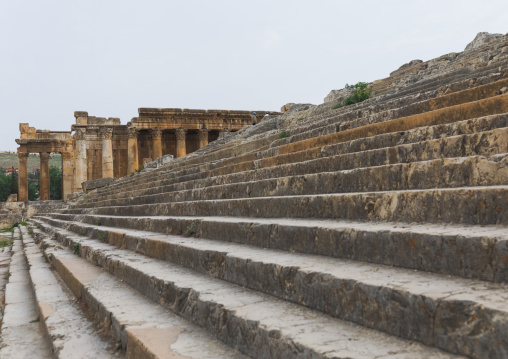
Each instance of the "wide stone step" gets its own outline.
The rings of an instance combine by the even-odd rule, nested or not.
[[[42,256],[40,251],[28,233],[25,227],[21,227],[26,259],[28,261],[30,278],[38,308],[39,319],[52,347],[52,353],[55,358],[116,358],[115,347],[98,336],[97,329],[82,313],[75,299],[53,274]]]
[[[205,154],[199,157],[193,157],[186,156],[190,158],[186,162],[193,163],[198,163],[202,161],[207,161],[211,159],[217,160],[218,159],[224,158],[224,154],[226,157],[237,156],[244,151],[240,149],[246,149],[250,151],[254,149],[259,149],[261,144],[259,141],[263,141],[262,145],[272,142],[272,144],[280,142],[276,139],[276,134],[269,139],[265,138],[256,139],[255,141],[249,141],[245,144],[240,144],[237,146],[231,146],[235,151],[232,155],[231,148],[226,148],[219,151],[222,151],[220,155],[217,155],[217,153],[213,153],[213,157],[210,157],[211,154]],[[377,113],[381,112],[384,107],[380,109],[378,108],[374,111],[370,113]],[[480,81],[478,82],[481,84],[486,81],[488,86],[489,79]],[[414,101],[413,99],[405,104],[406,107]],[[448,95],[443,97],[447,98],[452,95]],[[340,128],[343,129],[344,125],[343,123]],[[360,106],[363,104],[358,104],[354,106]],[[433,106],[437,106],[434,103]],[[276,140],[274,143],[273,140]]]
[[[288,131],[290,137],[280,140],[275,141],[271,146],[277,146],[288,143],[300,141],[302,140],[348,129],[408,116],[475,101],[495,96],[499,94],[501,89],[508,86],[508,78],[484,85],[475,87],[461,91],[438,97],[427,99],[420,101],[416,100],[404,106],[396,108],[390,108],[373,113],[360,110],[355,113],[339,114],[337,116],[329,118],[318,127],[315,123],[311,126],[299,127],[293,130]]]
[[[203,330],[170,313],[161,306],[146,298],[138,292],[116,278],[110,275],[67,250],[63,250],[60,244],[44,236],[35,229],[37,240],[42,242],[46,256],[75,295],[85,304],[90,316],[102,326],[102,330],[111,335],[126,351],[126,358],[245,358],[242,354],[225,346]],[[74,335],[86,340],[86,331],[82,330],[68,331],[66,335]],[[60,330],[69,329],[69,321],[58,325]],[[81,358],[92,357],[93,351],[88,354],[74,356]],[[76,343],[74,351],[86,349]],[[58,302],[57,312],[62,310],[62,303]],[[54,296],[55,290],[49,293]],[[39,253],[38,258],[42,258]]]
[[[508,60],[504,59],[495,70],[484,69],[470,73],[466,76],[449,76],[447,81],[433,79],[430,86],[426,85],[422,86],[419,91],[401,91],[397,92],[393,95],[377,95],[366,101],[339,109],[326,111],[320,116],[313,116],[314,122],[330,123],[337,122],[334,118],[350,111],[361,111],[363,116],[375,115],[390,110],[401,108],[423,101],[441,97],[445,94],[457,93],[463,91],[476,87],[490,84],[504,79],[503,73],[508,69]],[[334,104],[326,104],[331,107]]]
[[[254,170],[250,170],[200,179],[185,181],[180,181],[166,185],[166,180],[162,180],[159,187],[142,188],[138,187],[131,188],[129,192],[123,192],[103,197],[102,199],[113,199],[128,196],[153,194],[195,188],[206,187],[214,185],[259,180],[264,179],[324,172],[340,171],[399,163],[406,163],[439,159],[472,156],[486,156],[508,152],[508,128],[507,128],[470,135],[461,135],[432,140],[377,149],[334,155],[331,148],[321,150],[322,157],[301,162],[282,164],[276,166],[264,167],[261,160],[254,163]]]
[[[431,126],[451,123],[464,120],[472,119],[484,116],[504,113],[508,112],[508,94],[505,94],[481,100],[459,105],[452,106],[437,110],[411,116],[399,118],[388,121],[355,128],[334,134],[301,141],[285,145],[279,146],[279,154],[301,151],[309,148],[325,146],[333,143],[344,142],[385,133],[404,131],[424,126]]]
[[[9,276],[9,267],[11,260],[12,255],[11,250],[12,244],[8,244],[14,240],[14,232],[8,232],[4,233],[0,233],[0,239],[2,246],[0,249],[0,303],[5,303],[5,287],[8,282]],[[2,309],[0,310],[0,328],[3,315]]]
[[[96,202],[92,206],[123,206],[156,203],[192,201],[197,198],[216,199],[234,199],[254,197],[307,195],[356,192],[386,191],[479,186],[491,186],[508,184],[508,154],[503,154],[490,157],[473,157],[446,159],[379,166],[334,172],[322,172],[306,175],[264,179],[258,179],[251,181],[217,185],[141,196],[134,192],[131,197],[101,201]]]
[[[377,220],[403,222],[452,223],[488,225],[493,224],[508,225],[508,186],[493,186],[491,187],[473,187],[446,189],[435,189],[400,191],[315,195],[281,196],[227,200],[206,200],[140,205],[70,209],[63,212],[72,214],[89,213],[107,215],[134,216],[156,216],[161,215],[190,216],[206,216],[212,214],[216,216],[230,216],[264,218],[308,218],[362,220]]]
[[[469,96],[471,98],[479,98],[477,97],[492,95],[491,93],[492,91],[496,92],[491,88],[496,88],[501,86],[502,81],[498,81],[497,85],[491,85],[493,84],[482,86],[476,88],[474,94]],[[448,99],[446,101],[436,102],[436,99],[430,99],[434,101],[426,106],[430,109],[433,108],[437,108],[441,106],[460,101],[454,99],[458,98],[462,99],[468,97],[464,95],[452,97],[455,94],[450,94],[452,95],[443,96]],[[286,141],[294,142],[294,139],[288,139],[280,140],[272,142],[272,146],[275,144],[283,144],[288,142]],[[337,128],[332,126],[329,130],[323,130],[327,133],[331,133],[336,132]],[[421,104],[418,107],[415,103],[410,105],[406,105],[406,107],[415,107],[423,111]],[[411,113],[418,112],[418,110],[406,110],[400,113],[405,114]],[[349,117],[354,118],[358,117],[363,115],[365,113],[359,113],[353,115],[349,114]],[[312,137],[319,135],[323,135],[324,134],[322,129],[317,129],[318,131]],[[301,128],[292,131],[302,132]],[[265,141],[262,143],[268,143],[265,138],[261,140]],[[376,111],[376,116],[380,116],[378,114],[380,111]],[[312,124],[313,128],[315,128],[317,124]],[[254,146],[250,143],[249,149]],[[397,115],[396,114],[392,114],[392,117]],[[206,159],[206,155],[205,158],[201,158],[200,160]],[[239,153],[236,151],[235,156]],[[306,126],[300,126],[303,128]],[[449,98],[451,96],[452,100]],[[394,110],[390,110],[393,112]],[[344,126],[344,124],[341,125]],[[235,150],[238,151],[238,149]],[[425,102],[427,101],[422,101]]]
[[[131,242],[131,235],[142,236],[148,243],[151,238],[160,238],[160,234],[193,237],[306,254],[320,255],[458,276],[496,282],[508,282],[508,232],[505,227],[495,226],[473,226],[390,223],[373,223],[323,220],[273,219],[240,218],[228,217],[140,217],[54,214],[50,217],[35,217],[53,226],[65,229],[113,244],[125,244],[126,248],[134,250],[139,240]],[[195,242],[193,238],[187,238],[177,243]],[[146,243],[135,250],[148,247]],[[132,230],[137,232],[128,234]]]
[[[400,97],[412,93],[416,93],[440,87],[452,83],[469,79],[487,74],[498,73],[503,74],[506,70],[506,58],[501,58],[489,65],[480,67],[479,69],[473,64],[472,68],[466,59],[460,66],[464,66],[465,67],[450,70],[443,74],[436,76],[428,77],[413,84],[406,86],[405,88],[399,89],[395,92],[386,94],[383,98],[388,99]],[[478,54],[471,54],[470,59],[477,60]]]
[[[56,239],[71,248],[77,243],[80,255],[96,265],[100,266],[151,298],[161,302],[185,318],[198,323],[216,334],[224,341],[239,348],[247,354],[256,357],[315,357],[348,358],[365,357],[365,353],[380,357],[397,354],[409,357],[438,357],[447,355],[430,348],[411,343],[332,318],[316,311],[220,280],[188,269],[181,266],[154,259],[125,250],[119,250],[109,245],[59,229],[53,229]],[[460,348],[449,340],[448,329],[441,331],[433,332],[426,337],[437,346],[447,346],[446,349],[463,353],[478,350],[468,345],[467,340],[459,340]],[[355,344],[349,339],[363,332],[362,338]],[[428,320],[424,308],[420,308],[420,315]],[[423,303],[422,293],[413,301]],[[492,350],[490,354],[499,355]],[[233,335],[240,332],[243,336]],[[384,296],[379,292],[379,299]],[[358,307],[358,314],[363,311]],[[394,309],[399,305],[394,303]]]
[[[139,195],[165,192],[164,186],[186,182],[193,185],[203,183],[202,179],[209,178],[219,181],[224,179],[218,177],[236,173],[239,177],[248,175],[250,179],[270,178],[324,171],[334,171],[392,163],[417,161],[445,157],[457,157],[473,155],[488,155],[507,152],[506,128],[499,128],[508,125],[508,115],[503,114],[429,128],[419,128],[403,133],[398,132],[376,136],[285,155],[273,156],[259,160],[253,160],[235,165],[225,166],[214,164],[215,170],[208,166],[203,166],[197,170],[170,172],[165,177],[158,177],[144,185],[136,184],[122,187],[108,195],[103,193],[86,202],[95,202],[99,200],[133,196],[133,190]],[[289,163],[292,166],[281,166]],[[442,138],[448,135],[452,138]]]
[[[3,317],[1,334],[0,339],[0,357],[5,359],[14,358],[33,358],[48,359],[52,358],[52,350],[38,319],[38,312],[28,270],[28,265],[24,256],[22,242],[18,239],[20,234],[19,229],[15,228],[15,235],[16,239],[12,246],[12,255],[8,275],[5,296],[2,300]]]

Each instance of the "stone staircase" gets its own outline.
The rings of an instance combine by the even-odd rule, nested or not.
[[[430,61],[420,72],[408,71],[407,76],[421,75],[421,79],[397,77],[390,83],[407,84],[396,91],[386,84],[384,92],[360,104],[334,109],[328,104],[292,111],[214,142],[191,155],[179,158],[162,168],[133,174],[79,198],[66,209],[52,210],[34,216],[13,247],[14,258],[24,257],[35,302],[39,308],[41,332],[49,345],[40,352],[70,358],[69,348],[88,348],[73,357],[88,357],[183,358],[508,358],[508,342],[508,80],[503,71],[508,64],[506,37],[485,46],[453,56],[455,68],[447,68],[440,59]],[[282,129],[289,137],[279,138]]]

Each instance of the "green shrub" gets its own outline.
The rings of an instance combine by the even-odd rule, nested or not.
[[[99,240],[104,243],[105,242],[107,241],[107,237],[106,233],[102,232],[100,233],[99,234]]]
[[[289,136],[284,130],[280,132],[278,136],[279,139],[281,139],[289,137]]]
[[[346,106],[364,101],[371,97],[372,89],[366,82],[358,82],[357,84],[351,85],[346,84],[345,89],[353,90],[353,93],[351,95],[344,99],[342,103],[332,107],[332,109],[337,109]]]
[[[14,226],[9,228],[1,230],[0,229],[0,233],[7,233],[14,232]]]
[[[74,254],[79,255],[80,244],[77,242],[76,241],[73,245],[73,248]]]
[[[197,227],[195,223],[193,221],[187,228],[186,234],[189,236],[191,236],[196,233],[197,229]]]

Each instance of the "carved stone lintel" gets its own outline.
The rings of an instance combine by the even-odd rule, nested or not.
[[[50,153],[48,152],[42,152],[41,151],[40,156],[41,161],[48,161],[50,157]]]
[[[185,141],[186,134],[187,130],[182,128],[176,129],[176,133],[175,131],[177,141]]]
[[[131,139],[137,139],[138,134],[138,130],[135,128],[129,128],[128,131],[128,138]]]
[[[18,152],[18,159],[26,159],[28,158],[29,154],[28,152]]]
[[[161,129],[157,128],[156,128],[151,131],[152,139],[155,140],[160,140],[162,137],[162,133]]]
[[[200,129],[198,132],[199,141],[200,140],[208,140],[208,130],[204,129]]]

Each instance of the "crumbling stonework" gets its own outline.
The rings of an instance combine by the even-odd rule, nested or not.
[[[122,125],[119,118],[105,118],[90,116],[84,111],[74,112],[75,122],[69,132],[37,130],[26,123],[20,124],[20,139],[16,140],[19,145],[18,151],[19,167],[19,201],[28,201],[28,188],[27,157],[29,153],[41,153],[41,200],[49,200],[49,154],[53,152],[61,153],[63,174],[62,198],[66,199],[74,193],[82,191],[82,183],[103,178],[120,178],[138,170],[141,163],[153,161],[164,155],[171,155],[175,157],[182,157],[199,149],[218,138],[220,133],[237,131],[253,123],[252,116],[259,122],[265,114],[278,114],[277,112],[259,111],[255,112],[222,110],[202,110],[151,108],[139,108],[139,115],[126,125]]]

